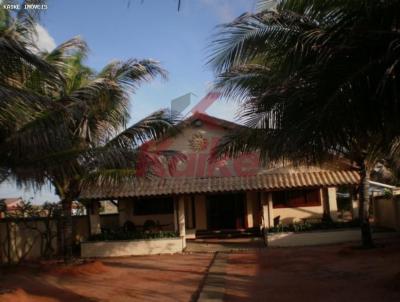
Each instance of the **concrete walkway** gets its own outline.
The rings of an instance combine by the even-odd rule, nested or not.
[[[228,253],[217,253],[206,277],[202,290],[197,301],[200,302],[222,302],[225,294],[226,286],[226,282],[225,277],[226,273],[226,269],[228,261]]]

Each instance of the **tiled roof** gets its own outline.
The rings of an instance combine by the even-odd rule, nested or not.
[[[131,197],[140,197],[162,195],[168,195],[202,193],[212,193],[236,191],[261,190],[266,191],[313,187],[347,185],[352,185],[357,184],[359,180],[359,174],[355,171],[321,171],[317,172],[305,172],[273,174],[262,174],[251,176],[229,177],[189,178],[160,178],[152,179],[138,178],[128,183],[112,187],[94,187],[83,190],[79,199],[105,199]]]
[[[0,199],[0,202],[5,204],[7,207],[8,208],[12,207],[16,207],[17,205],[23,201],[24,200],[20,197],[16,198],[6,198]]]

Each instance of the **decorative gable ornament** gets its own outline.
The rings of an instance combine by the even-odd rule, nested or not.
[[[201,133],[197,133],[193,135],[192,136],[189,140],[189,145],[192,150],[196,152],[198,152],[206,150],[208,146],[208,141]]]

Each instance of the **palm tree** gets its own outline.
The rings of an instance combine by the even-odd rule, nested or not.
[[[174,125],[176,117],[165,111],[156,112],[131,126],[126,128],[129,117],[128,110],[129,97],[138,87],[141,82],[148,81],[159,75],[165,76],[165,72],[160,67],[157,62],[150,60],[129,60],[125,62],[112,62],[100,72],[96,74],[82,64],[86,47],[76,38],[61,45],[51,53],[43,56],[57,66],[66,80],[65,86],[58,89],[45,92],[55,103],[59,104],[69,112],[68,119],[51,129],[62,136],[53,135],[52,140],[47,143],[48,152],[43,153],[43,145],[29,153],[27,149],[36,143],[28,139],[25,145],[25,139],[37,136],[40,131],[48,131],[36,120],[26,124],[21,130],[17,131],[8,140],[8,146],[4,146],[5,153],[10,154],[9,163],[16,163],[10,169],[19,181],[38,184],[48,181],[53,184],[62,203],[64,220],[63,227],[66,261],[72,257],[72,228],[71,211],[72,201],[76,200],[84,183],[115,182],[134,176],[137,169],[135,165],[140,152],[139,145],[150,139],[157,139]],[[46,117],[53,115],[57,116],[59,112],[49,111]],[[155,159],[154,155],[147,151],[147,157]]]
[[[0,141],[3,141],[11,132],[20,127],[25,123],[36,119],[43,111],[51,106],[56,106],[49,99],[31,90],[23,88],[26,82],[35,78],[37,88],[45,89],[45,87],[52,88],[62,85],[64,80],[56,68],[34,53],[37,49],[33,43],[33,38],[36,34],[35,29],[36,16],[35,11],[27,10],[21,10],[12,15],[9,10],[7,10],[2,7],[0,9]],[[3,180],[7,175],[7,169],[3,168],[0,158],[0,180]]]
[[[68,261],[72,254],[72,236],[71,207],[72,201],[77,199],[84,183],[101,184],[119,181],[135,175],[137,169],[136,165],[140,152],[139,146],[148,139],[157,139],[175,124],[176,116],[165,111],[157,112],[127,128],[129,98],[143,82],[149,81],[160,75],[165,78],[166,73],[155,60],[139,60],[116,61],[109,64],[97,74],[82,63],[87,53],[87,46],[80,38],[74,38],[62,44],[50,53],[32,53],[29,49],[34,46],[27,37],[16,39],[18,48],[10,50],[9,43],[17,34],[7,35],[14,27],[20,30],[21,26],[14,26],[19,20],[8,21],[12,17],[7,14],[1,42],[5,44],[4,53],[16,62],[7,67],[8,61],[0,62],[2,76],[0,102],[0,119],[6,127],[0,136],[0,168],[3,178],[14,178],[20,185],[29,185],[38,188],[49,182],[53,185],[62,202],[63,210],[64,256]],[[171,153],[157,154],[147,151],[145,155],[146,160],[158,160],[161,155],[171,157]],[[29,21],[22,32],[32,31],[34,20],[30,15]],[[18,92],[13,95],[2,93],[11,89]],[[18,116],[26,109],[27,118]],[[21,98],[21,102],[10,102]]]
[[[400,0],[386,0],[382,1],[364,0],[347,1],[281,0],[271,10],[269,1],[260,1],[260,12],[253,14],[244,14],[231,23],[223,25],[214,40],[210,62],[217,74],[216,86],[225,96],[240,100],[243,108],[239,116],[248,128],[226,137],[217,148],[216,153],[234,156],[244,152],[259,151],[263,160],[277,161],[286,158],[295,163],[315,164],[339,157],[348,159],[358,167],[360,176],[359,194],[362,241],[364,246],[372,246],[372,242],[368,216],[369,192],[369,179],[371,171],[378,160],[398,154],[400,133],[399,81],[400,65]]]

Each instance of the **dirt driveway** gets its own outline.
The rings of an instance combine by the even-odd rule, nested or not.
[[[354,244],[344,244],[332,246],[260,249],[230,253],[222,253],[219,270],[214,270],[217,283],[222,286],[221,300],[230,301],[269,301],[273,302],[296,301],[364,301],[400,301],[400,240],[378,241],[379,248],[369,250],[356,249]],[[13,290],[8,293],[0,295],[0,302],[20,302],[97,301],[196,301],[201,289],[206,293],[207,281],[212,274],[215,263],[214,253],[193,253],[195,254],[132,257],[111,259],[67,267],[55,264],[29,267],[25,266],[0,270],[0,288]],[[206,273],[211,263],[214,263],[207,278]]]
[[[360,301],[366,302],[373,301],[400,301],[400,240],[392,239],[388,241],[378,241],[379,248],[368,250],[355,249],[355,244],[343,244],[334,246],[293,248],[277,248],[254,252],[228,255],[225,280],[225,301],[271,301],[275,302],[300,301],[349,302]]]
[[[121,258],[117,258],[70,267],[66,267],[48,264],[43,267],[21,267],[0,271],[0,288],[17,289],[7,294],[0,295],[0,302],[23,302],[92,301],[192,301],[196,299],[201,282],[214,254],[193,254],[191,255],[167,255]]]

